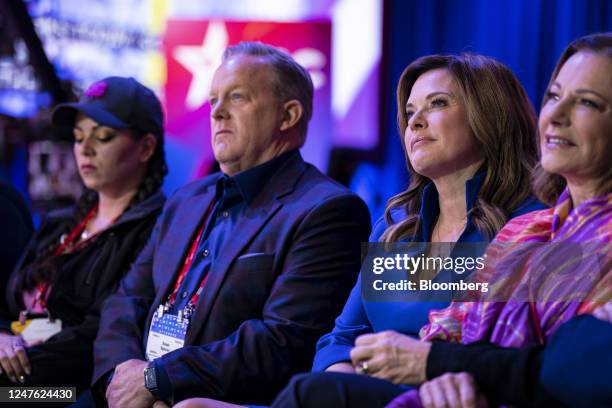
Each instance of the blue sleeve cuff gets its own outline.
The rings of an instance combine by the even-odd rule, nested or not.
[[[342,362],[350,362],[350,351],[353,346],[334,344],[330,344],[318,350],[315,356],[313,363],[312,371],[315,372],[325,371],[331,365]]]
[[[173,392],[172,387],[169,376],[164,368],[162,363],[159,358],[153,361],[157,383],[158,391],[158,398],[165,402],[173,403]]]

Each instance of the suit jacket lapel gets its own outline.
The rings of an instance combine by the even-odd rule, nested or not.
[[[239,233],[235,234],[233,239],[225,243],[224,247],[210,270],[208,279],[201,295],[187,335],[186,344],[191,344],[195,339],[197,335],[203,328],[219,290],[231,265],[243,250],[256,236],[264,226],[283,205],[279,198],[293,191],[300,174],[305,170],[306,166],[300,155],[296,153],[296,156],[291,158],[277,172],[272,178],[276,182],[269,182],[251,205],[247,209],[235,228]]]

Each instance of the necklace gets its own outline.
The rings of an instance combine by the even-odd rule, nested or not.
[[[460,227],[452,229],[447,237],[446,236],[445,242],[456,242],[459,238],[465,229],[466,223],[468,221],[464,221]],[[437,222],[433,229],[432,236],[432,241],[437,242],[442,242],[442,234],[440,224]]]
[[[64,234],[60,237],[60,246],[56,249],[54,254],[57,256],[61,255],[68,251],[68,252],[74,250],[74,246],[78,243],[76,241],[77,237],[82,237],[83,232],[86,230],[86,224],[90,221],[97,211],[97,205],[90,210],[87,214],[79,223],[68,235]]]

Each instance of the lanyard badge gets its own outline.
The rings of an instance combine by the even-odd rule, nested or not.
[[[60,319],[53,319],[48,315],[34,314],[30,314],[26,311],[21,311],[19,315],[19,320],[11,322],[11,331],[16,335],[21,336],[28,345],[43,343],[48,339],[62,330],[62,323]]]
[[[147,360],[151,361],[184,346],[187,330],[192,316],[206,281],[208,275],[205,276],[196,292],[192,297],[184,308],[178,311],[176,315],[168,313],[173,306],[182,283],[186,275],[190,269],[195,257],[199,243],[203,235],[206,223],[203,222],[192,244],[179,275],[173,291],[169,296],[167,301],[163,304],[159,305],[153,316],[147,341],[146,352],[146,356]],[[214,205],[214,201],[209,207],[206,216],[203,218],[206,220]]]
[[[163,307],[161,304],[153,317],[148,336],[146,350],[146,357],[149,362],[184,346],[188,324],[188,320],[183,318],[180,312],[178,316],[168,313],[163,313]]]

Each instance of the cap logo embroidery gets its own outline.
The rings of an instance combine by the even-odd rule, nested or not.
[[[105,94],[108,87],[107,83],[103,81],[100,81],[93,84],[85,91],[85,95],[89,98],[94,98],[101,97]]]

